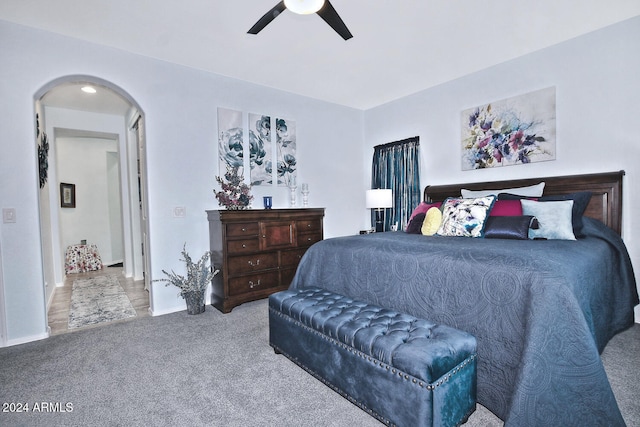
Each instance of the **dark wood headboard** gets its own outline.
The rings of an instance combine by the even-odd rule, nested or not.
[[[616,172],[536,178],[448,185],[429,186],[425,187],[423,200],[430,202],[442,201],[449,197],[460,197],[461,189],[480,190],[502,189],[534,185],[542,181],[545,181],[544,195],[560,195],[583,191],[592,191],[592,196],[584,215],[599,220],[621,235],[622,215],[622,181],[625,171]]]

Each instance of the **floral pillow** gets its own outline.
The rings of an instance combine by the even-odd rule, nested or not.
[[[449,198],[444,201],[442,207],[442,221],[437,232],[438,235],[445,236],[483,237],[486,220],[497,196],[489,195],[487,196],[472,199],[456,198]]]

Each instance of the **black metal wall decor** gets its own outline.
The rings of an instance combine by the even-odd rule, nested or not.
[[[40,132],[39,117],[37,113],[36,116],[37,131],[38,149],[39,177],[39,182],[40,188],[43,188],[46,183],[47,179],[48,169],[48,157],[49,145],[47,136],[45,132]]]

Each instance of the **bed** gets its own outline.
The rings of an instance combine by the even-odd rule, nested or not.
[[[392,232],[332,238],[316,243],[303,255],[291,288],[314,286],[458,328],[474,334],[478,341],[478,402],[500,417],[507,426],[618,426],[624,423],[600,358],[600,353],[613,336],[633,324],[633,307],[639,303],[632,265],[621,237],[622,183],[624,171],[608,173],[425,187],[424,201],[434,202],[460,196],[462,190],[501,189],[533,185],[545,181],[544,196],[590,191],[592,195],[584,212],[582,236],[576,240],[520,240],[431,236]]]

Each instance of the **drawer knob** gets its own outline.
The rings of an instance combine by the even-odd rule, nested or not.
[[[252,282],[254,281],[249,281],[249,287],[252,289],[258,286],[260,286],[261,282],[261,281],[262,280],[258,279],[257,283]]]
[[[307,227],[310,228],[313,226],[311,224],[307,224]]]
[[[241,230],[242,232],[246,232],[246,228],[242,228]]]
[[[246,248],[246,244],[242,244],[242,248]]]
[[[260,262],[259,258],[255,263],[251,260],[248,261],[248,264],[251,266],[256,267],[254,266],[259,266]]]

